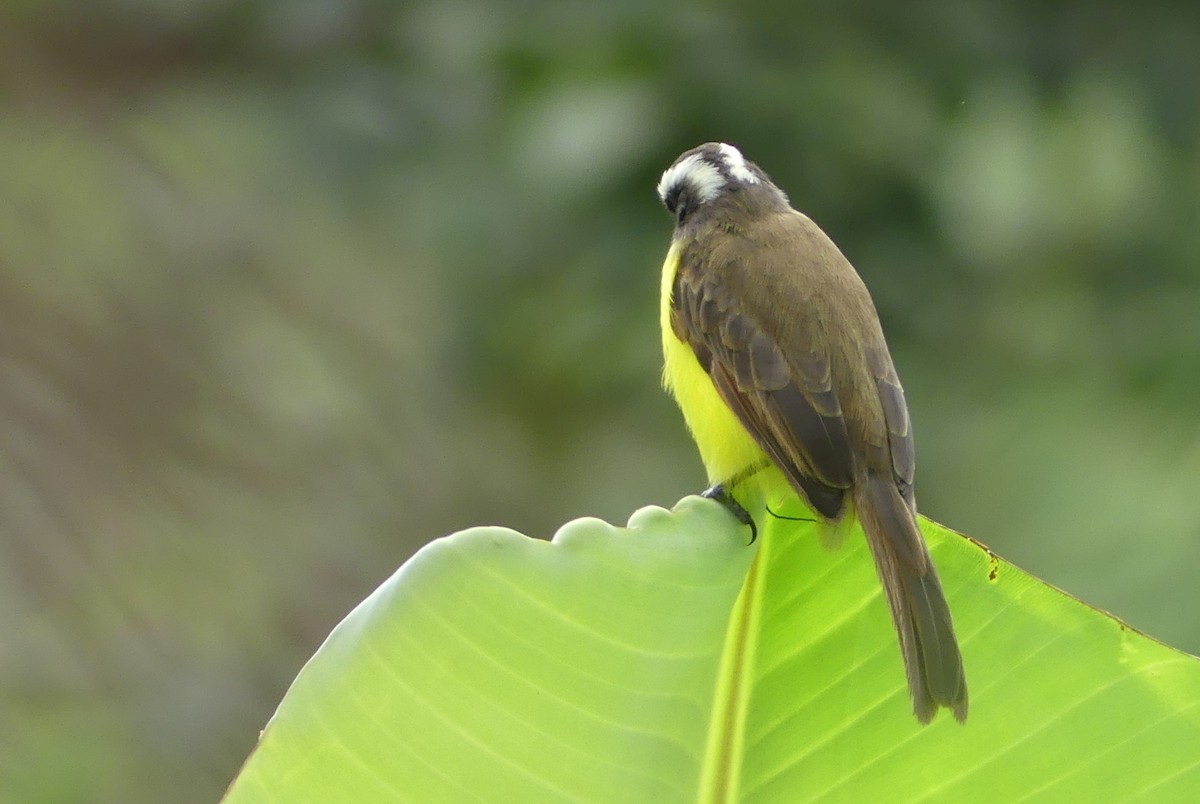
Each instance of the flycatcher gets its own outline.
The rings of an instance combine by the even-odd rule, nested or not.
[[[752,517],[732,496],[750,482],[769,483],[774,467],[815,513],[828,533],[842,533],[856,520],[863,528],[893,616],[917,720],[927,724],[943,705],[961,722],[966,719],[969,695],[949,609],[916,520],[913,437],[906,402],[870,294],[851,264],[817,225],[790,205],[787,197],[762,170],[729,144],[709,143],[683,153],[663,175],[656,191],[677,224],[662,273],[661,323],[665,362],[664,384],[678,402],[713,485],[705,494],[721,501],[756,533]]]

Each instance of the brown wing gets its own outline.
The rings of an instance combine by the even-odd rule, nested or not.
[[[916,512],[913,485],[915,466],[915,455],[912,431],[904,393],[888,352],[881,348],[870,348],[866,352],[867,363],[875,382],[882,408],[887,431],[887,437],[894,480],[909,509]]]
[[[814,509],[829,520],[841,516],[845,495],[853,482],[854,458],[844,416],[833,384],[829,356],[819,351],[795,350],[785,357],[778,344],[742,307],[718,278],[702,271],[685,259],[678,269],[672,292],[671,324],[675,335],[692,349],[721,396],[761,448],[772,458],[794,487],[803,492]]]

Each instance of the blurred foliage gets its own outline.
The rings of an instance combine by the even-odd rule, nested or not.
[[[672,503],[704,479],[677,412],[658,389],[657,274],[672,226],[652,195],[659,172],[681,151],[709,138],[736,142],[839,242],[873,289],[919,429],[921,510],[984,541],[1013,562],[1183,649],[1200,652],[1200,608],[1190,574],[1200,559],[1200,417],[1200,6],[1179,3],[887,2],[740,4],[282,0],[15,0],[0,9],[0,786],[11,800],[212,801],[224,788],[297,669],[339,618],[425,540],[471,524],[502,523],[535,535],[583,513],[620,521],[643,503]]]

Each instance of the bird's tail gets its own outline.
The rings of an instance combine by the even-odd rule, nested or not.
[[[921,723],[929,723],[940,705],[949,708],[960,723],[965,720],[968,708],[968,695],[961,657],[947,603],[933,565],[917,526],[914,512],[904,500],[893,482],[868,471],[867,478],[855,489],[855,509],[868,541],[891,611],[898,636],[916,716]]]

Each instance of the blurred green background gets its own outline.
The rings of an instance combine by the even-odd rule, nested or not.
[[[917,426],[921,509],[1042,577],[1181,649],[1200,652],[1200,505],[1200,5],[1183,3],[888,2],[707,4],[612,2],[106,0],[87,4],[9,0],[0,12],[0,782],[4,801],[201,802],[218,798],[299,667],[343,615],[425,541],[473,524],[504,524],[541,537],[581,514],[621,521],[643,504],[669,504],[703,486],[703,472],[674,406],[658,389],[657,274],[673,227],[652,187],[678,152],[711,138],[735,142],[835,238],[869,283],[888,332]]]

